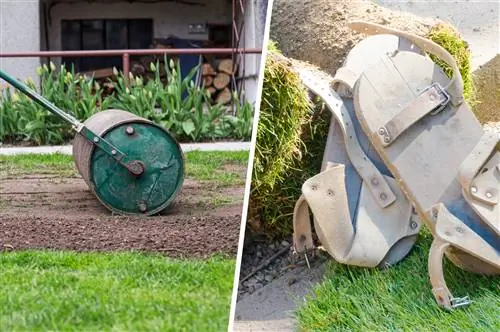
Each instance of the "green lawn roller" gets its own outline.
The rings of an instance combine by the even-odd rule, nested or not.
[[[73,156],[77,169],[86,183],[104,206],[114,212],[127,215],[152,215],[165,209],[172,201],[181,189],[184,177],[184,157],[179,144],[167,131],[150,121],[125,111],[112,109],[98,112],[83,123],[54,105],[18,80],[0,70],[0,77],[49,111],[59,116],[71,124],[76,133],[73,146]]]

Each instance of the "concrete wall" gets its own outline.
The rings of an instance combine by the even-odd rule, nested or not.
[[[13,0],[0,0],[0,52],[29,51],[36,51],[40,50],[40,30],[39,7],[39,0],[33,0],[15,1]],[[0,68],[16,78],[24,79],[31,77],[38,83],[36,79],[36,68],[40,63],[39,58],[0,58]],[[2,81],[0,84],[6,83]]]

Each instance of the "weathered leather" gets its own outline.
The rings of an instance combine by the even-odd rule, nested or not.
[[[295,245],[303,250],[310,248],[306,243],[310,238],[310,222],[308,205],[314,216],[315,230],[322,245],[335,260],[341,263],[366,267],[377,267],[397,241],[406,237],[416,235],[420,229],[416,224],[412,225],[410,205],[401,192],[397,192],[397,203],[384,208],[379,206],[363,183],[359,200],[359,211],[354,223],[350,217],[345,184],[345,169],[343,164],[330,164],[326,170],[307,180],[302,187],[303,195],[296,204],[294,223],[295,230],[294,239]],[[397,188],[396,180],[386,177],[392,188]]]
[[[448,85],[443,88],[447,91],[451,98],[451,103],[455,106],[457,106],[464,102],[463,91],[463,81],[457,64],[452,55],[445,49],[431,40],[412,34],[377,24],[360,21],[353,21],[348,23],[348,26],[355,31],[368,35],[381,34],[390,34],[405,38],[413,43],[420,48],[438,57],[452,68],[453,72],[453,76]]]
[[[374,24],[362,22],[354,22],[349,25],[355,30],[366,34],[389,33],[403,37],[442,59],[454,69],[453,78],[449,81],[436,64],[427,59],[404,52],[392,54],[366,70],[357,82],[354,91],[356,112],[363,129],[387,166],[415,205],[417,211],[427,223],[435,239],[429,257],[429,272],[434,294],[438,303],[448,309],[464,303],[463,299],[455,299],[446,286],[442,271],[442,258],[445,253],[454,264],[468,271],[484,274],[500,275],[499,236],[500,211],[497,197],[500,190],[500,155],[493,151],[499,138],[488,134],[483,135],[481,126],[463,99],[463,83],[455,61],[448,52],[433,42],[417,36]],[[410,103],[423,89],[439,81],[449,95],[451,104],[446,111],[415,124],[433,105],[416,107],[402,112],[399,104]],[[395,129],[408,132],[390,146],[381,142],[377,130],[401,115],[403,120],[398,119]],[[407,130],[415,123],[414,130]]]
[[[415,123],[442,105],[448,99],[433,87],[430,88],[418,96],[407,105],[397,114],[381,128],[379,128],[378,135],[383,146],[389,146],[397,137],[403,133]]]
[[[363,151],[360,145],[349,115],[344,106],[343,102],[338,96],[330,87],[331,78],[319,71],[313,71],[312,69],[296,68],[304,85],[323,100],[332,114],[338,122],[344,135],[345,148],[351,162],[380,206],[385,207],[391,205],[395,200],[395,195],[380,172]]]

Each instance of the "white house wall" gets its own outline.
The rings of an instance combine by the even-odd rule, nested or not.
[[[263,46],[264,31],[268,0],[247,0],[246,2],[245,15],[244,32],[245,48],[262,48]],[[239,73],[245,78],[244,87],[247,100],[253,103],[255,103],[258,86],[258,77],[260,69],[261,55],[259,54],[247,54],[245,57],[245,64],[244,73]]]
[[[0,0],[0,52],[33,51],[40,51],[40,35],[39,0],[7,1]],[[36,68],[39,64],[39,59],[35,58],[0,58],[0,68],[16,78],[22,79],[31,78],[37,83]],[[6,82],[0,82],[1,85]]]

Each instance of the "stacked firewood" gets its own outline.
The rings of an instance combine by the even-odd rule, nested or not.
[[[202,82],[202,87],[208,90],[214,103],[219,103],[224,105],[230,103],[232,98],[231,87],[231,82],[235,68],[234,68],[232,59],[221,59],[214,61],[215,66],[209,63],[204,63],[201,68]]]

